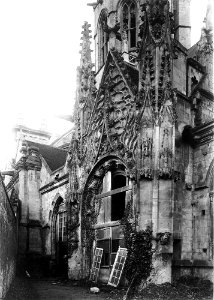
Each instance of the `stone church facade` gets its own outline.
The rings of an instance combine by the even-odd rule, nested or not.
[[[77,71],[77,88],[74,115],[74,129],[68,135],[71,144],[63,146],[60,140],[50,146],[37,143],[24,139],[21,159],[17,162],[14,174],[7,188],[11,197],[15,195],[21,202],[21,214],[19,236],[19,258],[24,261],[28,260],[30,269],[34,270],[36,265],[42,264],[51,270],[67,273],[69,278],[76,279],[86,278],[90,271],[94,246],[103,248],[103,257],[98,278],[104,282],[108,280],[118,247],[124,247],[124,240],[121,222],[126,206],[130,205],[132,213],[130,221],[136,224],[138,231],[151,227],[153,234],[153,270],[151,277],[155,283],[171,282],[172,278],[187,274],[212,279],[213,243],[213,104],[212,57],[213,53],[212,34],[208,9],[206,27],[202,29],[202,33],[200,41],[190,48],[190,1],[142,0],[103,0],[92,4],[95,15],[95,72],[91,57],[91,35],[90,26],[86,21],[83,27],[82,36],[80,65]]]

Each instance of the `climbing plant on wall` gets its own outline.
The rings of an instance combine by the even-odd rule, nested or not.
[[[146,280],[149,276],[152,269],[152,231],[149,227],[145,230],[137,231],[135,224],[136,223],[130,222],[130,218],[132,213],[132,207],[130,201],[126,207],[125,213],[123,218],[121,222],[123,225],[124,236],[125,242],[125,246],[128,250],[127,258],[124,270],[124,274],[130,285],[135,286],[141,283],[142,280]]]

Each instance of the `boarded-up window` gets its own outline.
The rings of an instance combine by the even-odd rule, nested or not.
[[[119,247],[114,263],[110,276],[108,283],[108,285],[113,285],[111,286],[117,287],[120,281],[120,280],[125,263],[127,256],[127,249],[125,248],[121,248]]]
[[[103,250],[102,248],[95,248],[95,250],[94,254],[92,267],[90,276],[90,280],[93,282],[96,282],[97,280],[100,268],[101,260],[102,260]]]

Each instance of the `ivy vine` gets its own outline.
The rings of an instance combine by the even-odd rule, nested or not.
[[[142,280],[146,280],[149,276],[152,269],[152,232],[151,228],[147,227],[147,229],[143,230],[137,231],[135,222],[131,222],[132,214],[132,206],[130,202],[129,202],[126,207],[123,219],[121,221],[122,226],[123,224],[123,229],[125,242],[125,246],[128,251],[126,263],[124,269],[124,274],[130,285],[134,287],[138,286]]]

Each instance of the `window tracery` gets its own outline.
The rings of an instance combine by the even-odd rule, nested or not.
[[[137,32],[136,31],[136,12],[137,10],[136,5],[134,1],[126,1],[122,3],[121,8],[121,22],[122,34],[126,34],[128,42],[128,46],[129,50],[135,48],[137,39],[136,36]]]
[[[63,202],[59,207],[59,210],[57,214],[56,224],[56,228],[57,240],[59,242],[63,242],[67,240],[67,231],[66,233],[67,224],[66,215],[67,217],[65,205]]]

